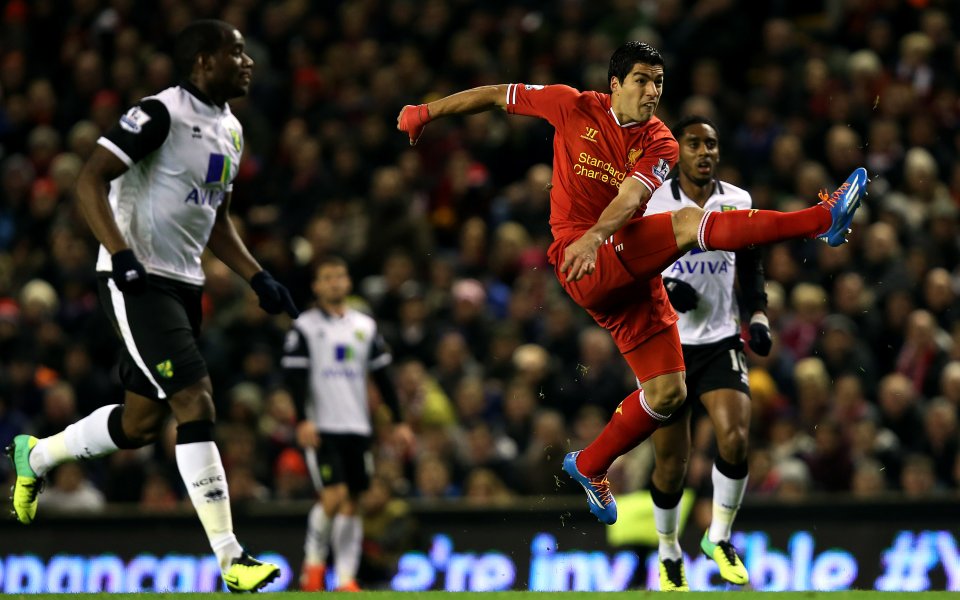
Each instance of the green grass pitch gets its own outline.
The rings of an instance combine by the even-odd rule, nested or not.
[[[315,593],[293,592],[263,593],[257,596],[258,600],[302,600],[312,596],[328,598],[331,594],[343,600],[548,600],[635,600],[651,600],[663,597],[660,592],[642,591],[616,592],[502,592],[473,593],[469,592],[404,592],[381,591],[354,593]],[[957,600],[957,592],[921,592],[915,593],[860,591],[820,592],[757,592],[745,591],[695,592],[682,594],[676,597],[685,600],[890,600],[894,598],[912,600]],[[209,600],[214,596],[233,596],[228,594],[200,593],[168,593],[116,594],[101,593],[97,594],[70,594],[70,600]],[[5,596],[3,600],[64,600],[64,594],[19,594]]]

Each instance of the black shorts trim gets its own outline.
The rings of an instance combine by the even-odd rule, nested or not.
[[[305,451],[307,464],[317,492],[325,486],[345,483],[352,494],[359,494],[369,488],[372,471],[371,437],[357,434],[324,433],[320,432],[320,445],[317,449]]]
[[[202,316],[201,300],[202,292],[201,287],[153,275],[149,275],[147,291],[140,295],[122,294],[108,275],[98,273],[98,289],[101,303],[124,347],[119,363],[119,375],[125,389],[140,395],[157,400],[165,400],[177,392],[196,383],[208,375],[207,368],[197,345]]]

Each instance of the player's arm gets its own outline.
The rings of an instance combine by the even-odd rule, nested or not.
[[[384,402],[390,410],[394,423],[399,423],[402,419],[398,394],[389,373],[389,367],[392,362],[392,356],[385,339],[376,331],[372,337],[369,353],[368,366],[370,377],[377,388]]]
[[[751,316],[749,325],[750,337],[748,344],[755,353],[761,356],[768,356],[772,346],[772,337],[767,316],[765,312],[767,305],[767,295],[765,291],[765,278],[762,260],[762,253],[760,248],[751,248],[736,252],[736,258],[737,278],[740,289],[741,299],[745,310]]]
[[[299,312],[288,290],[257,262],[239,236],[229,212],[233,191],[227,193],[217,210],[216,216],[207,245],[216,257],[247,281],[258,295],[260,307],[271,315],[285,312],[292,318],[299,316]]]
[[[309,377],[311,361],[309,352],[309,348],[303,335],[297,327],[293,327],[287,334],[284,344],[284,354],[281,360],[284,384],[290,392],[296,412],[297,422],[296,438],[299,445],[306,448],[317,447],[319,443],[319,438],[316,427],[306,416],[306,401],[309,394]]]
[[[568,246],[564,252],[564,259],[560,271],[567,274],[567,280],[576,281],[595,271],[596,253],[601,244],[626,224],[647,201],[652,194],[651,190],[638,180],[628,177],[621,184],[617,195],[603,211],[595,224],[576,241]]]
[[[462,114],[473,114],[498,108],[502,109],[506,108],[508,84],[482,86],[462,91],[426,104],[404,106],[397,118],[397,129],[408,133],[411,145],[415,145],[427,123],[437,118],[444,116]]]
[[[157,99],[148,99],[130,108],[108,132],[97,140],[97,144],[78,176],[76,187],[77,198],[81,211],[93,234],[112,256],[113,281],[122,292],[136,294],[144,292],[147,286],[147,272],[129,247],[129,240],[125,239],[117,224],[108,200],[109,183],[124,174],[130,167],[162,146],[168,135],[170,127],[170,115],[165,105]]]
[[[214,255],[245,280],[249,281],[257,273],[262,271],[262,267],[251,254],[237,232],[229,211],[232,199],[232,192],[226,192],[223,200],[217,210],[216,218],[207,245]]]
[[[128,242],[124,238],[117,225],[108,201],[107,193],[110,181],[120,176],[128,170],[128,166],[112,152],[101,145],[97,145],[80,172],[76,185],[76,196],[82,213],[92,232],[96,238],[107,250],[112,255],[120,251],[129,249]]]

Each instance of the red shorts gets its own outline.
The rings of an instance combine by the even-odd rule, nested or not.
[[[678,329],[674,324],[655,334],[629,352],[623,355],[638,380],[642,383],[658,376],[685,370],[685,366],[681,342]]]
[[[557,277],[565,291],[603,327],[610,332],[620,352],[625,355],[656,334],[672,326],[678,318],[668,298],[659,273],[676,258],[676,246],[668,213],[631,222],[598,249],[595,272],[575,282],[569,282],[559,270],[566,246],[578,239],[580,234],[569,235],[556,240],[550,247],[549,255]],[[623,254],[630,256],[630,265],[652,274],[649,278],[638,279],[627,268],[621,258]]]

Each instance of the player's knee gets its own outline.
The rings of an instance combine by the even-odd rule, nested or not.
[[[718,434],[718,449],[720,454],[724,460],[732,464],[739,464],[746,460],[748,449],[748,435],[745,428],[736,427]]]
[[[686,207],[672,213],[672,224],[676,240],[679,250],[684,252],[688,251],[696,246],[699,226],[704,214],[702,209],[695,207]]]
[[[113,421],[115,415],[111,414],[111,420],[108,424],[111,436],[116,444],[123,449],[136,449],[153,443],[158,440],[164,417],[153,414],[134,415],[127,411],[123,411],[116,413],[119,423]]]
[[[664,415],[671,415],[681,408],[686,397],[686,387],[685,382],[681,379],[677,379],[669,383],[658,386],[656,393],[647,395],[647,400],[652,409],[658,413]]]
[[[174,394],[170,399],[170,405],[178,422],[182,423],[194,421],[215,421],[215,409],[212,396],[212,389],[209,380],[205,379]]]

